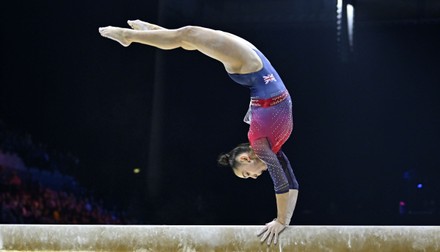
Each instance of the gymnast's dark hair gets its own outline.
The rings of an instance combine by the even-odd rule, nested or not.
[[[250,144],[248,143],[243,143],[241,144],[240,144],[229,152],[229,153],[219,155],[218,160],[218,164],[221,166],[230,167],[234,169],[236,168],[238,161],[237,163],[236,157],[241,154],[247,152],[251,151]]]

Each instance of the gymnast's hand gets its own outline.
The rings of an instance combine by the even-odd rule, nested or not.
[[[274,219],[274,220],[270,222],[265,224],[265,226],[258,234],[258,236],[262,235],[261,242],[264,242],[267,238],[267,245],[271,244],[273,239],[274,246],[275,245],[276,245],[278,241],[278,236],[286,227],[287,226],[277,221],[277,219]]]

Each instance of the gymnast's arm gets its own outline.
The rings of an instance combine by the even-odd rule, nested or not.
[[[277,155],[273,153],[266,138],[262,138],[255,141],[252,146],[254,152],[260,159],[266,163],[269,172],[274,183],[274,187],[275,191],[277,208],[277,218],[273,221],[267,224],[265,228],[259,234],[264,234],[261,240],[263,241],[269,238],[267,242],[269,245],[274,237],[274,243],[277,242],[278,235],[290,222],[296,203],[298,192],[297,190],[289,190],[294,187],[290,185],[289,180],[284,171]]]
[[[287,209],[287,218],[285,222],[286,225],[289,225],[294,211],[295,209],[298,195],[299,185],[293,172],[293,170],[289,161],[287,157],[284,153],[283,151],[279,151],[276,155],[284,171],[289,182],[289,197]]]

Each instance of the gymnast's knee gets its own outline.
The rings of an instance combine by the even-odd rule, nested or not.
[[[197,38],[200,34],[200,32],[202,29],[202,28],[197,26],[187,25],[188,26],[184,26],[178,29],[177,28],[178,35],[182,41],[185,41],[190,42]]]
[[[177,29],[178,37],[181,44],[181,47],[186,50],[195,50],[197,49],[193,42],[200,33],[199,30],[202,28],[200,27],[188,25]]]

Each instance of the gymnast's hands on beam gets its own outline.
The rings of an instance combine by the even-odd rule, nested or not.
[[[281,223],[276,219],[274,219],[274,220],[268,223],[266,223],[264,228],[259,232],[257,236],[261,236],[262,234],[261,241],[262,242],[264,242],[267,238],[267,245],[271,245],[273,239],[273,244],[276,245],[278,241],[278,236],[286,227],[287,226]]]
[[[277,245],[279,234],[289,225],[296,205],[296,201],[298,196],[298,189],[290,189],[289,192],[276,194],[277,210],[277,218],[270,222],[266,224],[264,228],[258,233],[258,236],[262,235],[261,242],[264,242],[267,238],[267,243],[269,246],[272,242]]]

